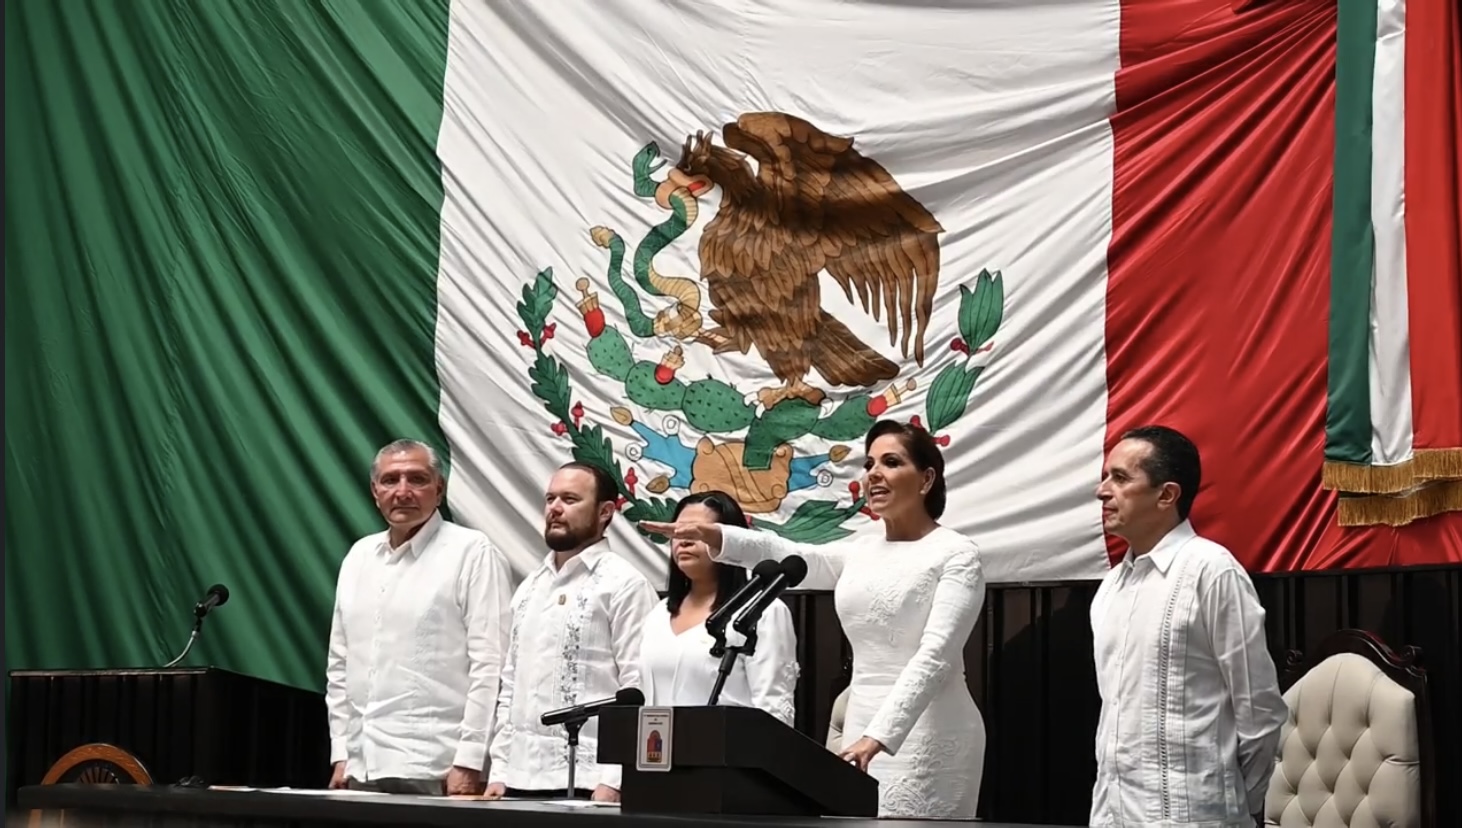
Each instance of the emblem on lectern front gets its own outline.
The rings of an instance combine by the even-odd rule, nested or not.
[[[642,707],[639,712],[639,745],[636,766],[638,770],[662,772],[671,770],[673,736],[673,708],[663,707]]]

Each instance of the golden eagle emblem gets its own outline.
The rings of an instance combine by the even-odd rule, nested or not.
[[[803,119],[782,113],[749,113],[722,127],[723,148],[702,131],[688,138],[668,182],[698,197],[719,187],[722,197],[716,216],[705,226],[699,249],[702,276],[712,308],[707,315],[718,326],[699,335],[719,353],[756,348],[783,386],[760,391],[758,400],[768,408],[794,396],[819,405],[826,395],[804,379],[813,368],[831,385],[867,387],[896,378],[901,368],[861,340],[841,321],[823,309],[820,276],[825,269],[852,302],[855,289],[864,311],[877,320],[885,316],[890,345],[898,341],[903,355],[923,366],[926,331],[939,278],[940,252],[937,237],[944,230],[927,209],[905,191],[880,164],[856,151],[853,139],[829,134]]]

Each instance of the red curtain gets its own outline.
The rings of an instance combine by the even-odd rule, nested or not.
[[[1335,522],[1335,497],[1319,488],[1325,416],[1336,21],[1336,0],[1261,3],[1236,13],[1229,0],[1130,0],[1124,4],[1114,117],[1115,167],[1107,307],[1109,444],[1128,428],[1145,423],[1169,424],[1193,437],[1202,454],[1204,479],[1192,519],[1197,530],[1225,544],[1252,570],[1295,569]]]

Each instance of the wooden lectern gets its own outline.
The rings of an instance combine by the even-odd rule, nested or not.
[[[325,787],[330,775],[327,721],[323,695],[216,668],[25,671],[10,672],[7,801],[12,808],[20,786],[66,782],[110,782],[171,785],[193,776],[205,784],[227,784],[257,787]]]
[[[598,762],[623,766],[621,809],[624,813],[877,817],[878,780],[842,761],[825,747],[760,709],[732,706],[673,707],[668,770],[639,770],[641,707],[610,706],[600,712]]]

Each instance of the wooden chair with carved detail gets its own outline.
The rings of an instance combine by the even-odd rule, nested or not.
[[[122,784],[153,785],[152,775],[137,757],[125,750],[110,744],[93,743],[79,746],[66,753],[51,766],[40,784],[44,785],[67,784]],[[39,828],[43,825],[55,826],[64,825],[64,812],[51,814],[38,810],[32,810],[29,815],[29,828]]]
[[[1329,637],[1306,658],[1291,650],[1281,684],[1289,712],[1266,800],[1265,824],[1282,828],[1341,828],[1381,825],[1397,828],[1436,828],[1435,758],[1426,672],[1417,663],[1421,650],[1409,646],[1395,652],[1371,632],[1347,628]]]

